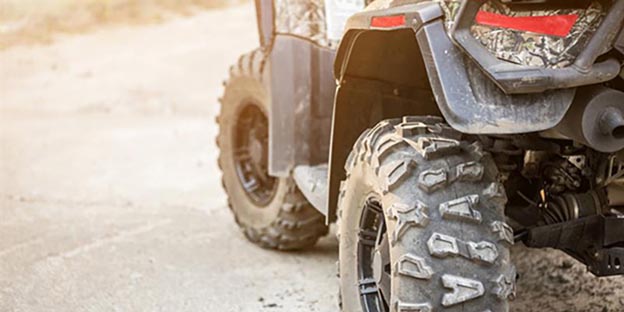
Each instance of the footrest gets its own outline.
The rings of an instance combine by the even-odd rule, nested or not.
[[[297,166],[294,170],[294,179],[299,189],[310,203],[320,212],[327,217],[328,209],[327,210],[328,189],[328,168],[327,163],[315,166]]]

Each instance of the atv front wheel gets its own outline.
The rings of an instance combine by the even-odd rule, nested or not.
[[[514,267],[510,262],[509,246],[513,243],[513,234],[510,227],[504,223],[504,206],[506,199],[502,185],[497,181],[498,172],[490,156],[482,151],[478,143],[461,142],[461,136],[437,118],[429,117],[407,118],[384,121],[362,135],[358,140],[346,164],[347,178],[341,186],[339,205],[340,277],[342,306],[344,312],[487,311],[508,311],[508,300],[514,296],[516,275]]]
[[[271,177],[268,172],[268,133],[269,121],[267,115],[269,98],[262,82],[260,67],[262,56],[261,51],[257,50],[241,57],[237,65],[231,67],[231,76],[225,87],[225,92],[222,100],[221,113],[218,119],[220,131],[216,141],[220,149],[219,165],[223,173],[222,183],[228,195],[228,203],[240,228],[249,240],[263,247],[284,250],[300,249],[314,245],[319,238],[327,233],[324,216],[314,209],[298,190],[293,179],[289,177],[285,178]]]

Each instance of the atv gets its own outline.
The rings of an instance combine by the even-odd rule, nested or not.
[[[510,258],[510,247],[518,242],[533,248],[558,248],[582,263],[596,276],[624,275],[624,30],[624,0],[420,0],[256,0],[260,48],[239,58],[225,87],[218,124],[219,162],[230,207],[245,237],[264,248],[294,250],[309,247],[328,232],[329,224],[336,222],[339,250],[340,306],[346,312],[509,311],[509,300],[514,299],[517,274]]]

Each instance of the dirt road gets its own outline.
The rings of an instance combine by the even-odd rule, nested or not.
[[[259,249],[246,242],[238,231],[226,207],[215,162],[217,150],[214,146],[216,103],[229,64],[257,44],[253,8],[247,5],[174,20],[160,25],[109,29],[86,35],[62,38],[50,46],[11,49],[0,53],[0,311],[288,311],[336,311],[335,261],[338,249],[333,235],[323,239],[317,247],[305,252],[283,254]],[[620,311],[624,305],[624,282],[622,278],[594,280],[581,265],[552,252],[528,251],[519,247],[514,249],[521,276],[518,299],[513,303],[513,311]]]

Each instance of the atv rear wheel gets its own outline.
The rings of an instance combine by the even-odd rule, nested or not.
[[[342,309],[349,312],[416,311],[508,311],[508,300],[514,296],[516,273],[510,261],[509,247],[513,242],[513,232],[504,222],[504,206],[506,199],[502,185],[498,181],[498,172],[490,156],[482,151],[478,143],[461,142],[461,136],[437,118],[427,117],[407,118],[384,121],[362,135],[358,140],[346,164],[347,178],[341,186],[339,205],[340,275]]]
[[[231,77],[225,85],[225,92],[222,100],[221,113],[218,118],[219,132],[217,143],[220,149],[219,165],[223,173],[222,184],[228,196],[228,203],[237,223],[249,240],[265,248],[288,250],[300,249],[314,245],[319,238],[327,233],[324,216],[314,209],[298,190],[293,179],[272,177],[268,173],[268,131],[269,121],[267,115],[269,98],[262,82],[260,66],[262,58],[261,52],[257,50],[249,54],[242,56],[237,65],[231,67]]]

